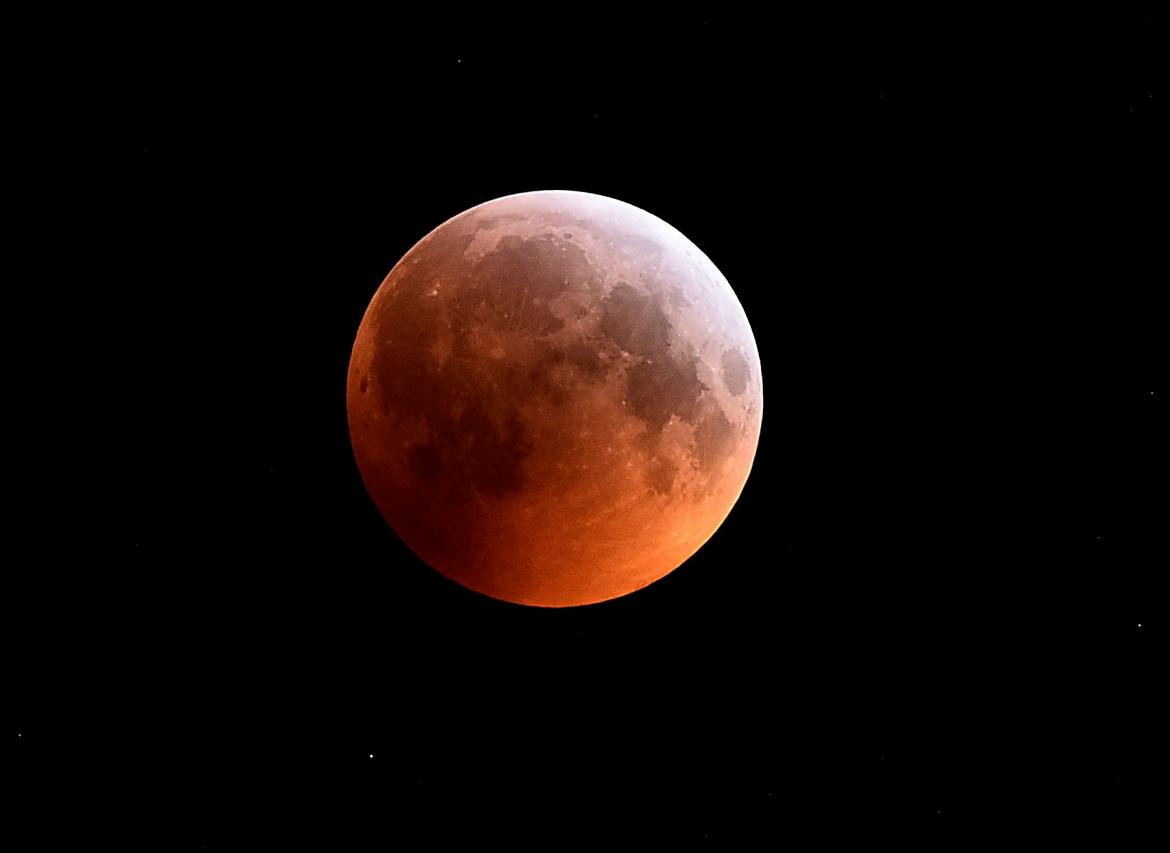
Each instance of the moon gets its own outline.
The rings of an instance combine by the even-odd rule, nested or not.
[[[763,396],[759,353],[745,313],[726,279],[704,253],[672,226],[642,210],[612,198],[572,191],[541,191],[508,196],[478,205],[433,229],[397,263],[376,292],[360,324],[349,365],[346,402],[352,447],[365,486],[385,520],[418,557],[451,580],[499,600],[545,607],[584,605],[624,596],[665,576],[694,554],[721,525],[740,495],[753,463],[761,425]]]

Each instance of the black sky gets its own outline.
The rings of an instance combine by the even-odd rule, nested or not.
[[[1154,584],[1167,563],[1166,334],[1157,296],[1164,288],[1165,92],[1153,69],[1166,37],[1163,18],[1143,10],[1070,18],[829,12],[786,15],[557,7],[536,13],[252,14],[193,11],[16,22],[11,66],[17,275],[10,341],[19,405],[13,551],[5,603],[18,831],[47,846],[65,835],[161,849],[527,844],[715,844],[947,841],[1003,831],[1137,833],[1157,816],[1160,645],[1167,609]],[[366,497],[349,449],[344,402],[347,357],[366,303],[395,261],[433,226],[474,204],[508,193],[552,187],[610,194],[668,220],[702,248],[731,281],[757,334],[765,385],[764,427],[754,472],[736,509],[708,546],[665,580],[623,600],[564,612],[528,609],[480,598],[430,572],[401,545]]]

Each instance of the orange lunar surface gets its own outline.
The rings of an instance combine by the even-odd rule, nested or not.
[[[698,248],[666,222],[621,201],[584,193],[548,190],[505,197],[472,208],[434,229],[400,260],[377,290],[361,322],[348,369],[347,404],[353,452],[368,492],[387,522],[422,560],[453,581],[500,600],[549,607],[589,604],[625,595],[670,573],[704,544],[722,523],[742,491],[756,453],[763,403],[759,356],[749,323],[727,280]]]

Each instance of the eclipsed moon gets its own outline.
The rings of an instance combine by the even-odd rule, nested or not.
[[[401,259],[376,292],[361,322],[348,371],[347,404],[353,450],[365,485],[385,520],[422,560],[450,579],[494,598],[531,605],[566,606],[605,601],[637,590],[668,574],[701,547],[723,522],[742,491],[753,461],[761,425],[762,387],[758,351],[745,313],[724,276],[694,244],[667,223],[622,201],[585,193],[551,190],[508,196],[472,208],[434,229]]]

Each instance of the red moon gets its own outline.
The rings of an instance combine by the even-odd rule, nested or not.
[[[709,259],[679,231],[647,212],[610,198],[578,192],[546,191],[505,197],[476,206],[434,229],[401,259],[377,290],[361,322],[348,369],[347,404],[352,445],[363,481],[385,520],[423,561],[453,581],[499,600],[550,607],[590,604],[628,594],[670,573],[703,545],[728,515],[749,476],[759,437],[763,398],[759,355],[747,318],[728,282]]]

